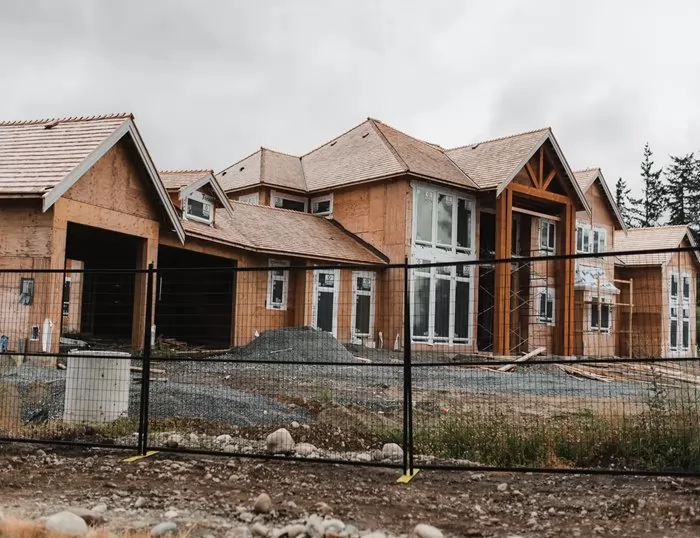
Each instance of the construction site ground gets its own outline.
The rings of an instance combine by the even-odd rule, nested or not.
[[[347,466],[156,454],[133,464],[122,461],[129,453],[95,450],[39,449],[25,445],[0,445],[0,507],[6,516],[37,519],[68,507],[90,508],[104,502],[109,529],[114,532],[147,527],[163,520],[165,511],[176,510],[178,527],[193,537],[230,536],[243,511],[251,511],[254,499],[262,492],[267,492],[273,499],[273,512],[262,519],[270,527],[277,527],[312,513],[326,513],[363,529],[381,530],[394,535],[406,534],[418,523],[428,523],[441,529],[448,536],[504,537],[614,536],[658,538],[697,537],[700,533],[700,480],[683,478],[451,472],[420,472],[409,485],[397,484],[398,470]]]

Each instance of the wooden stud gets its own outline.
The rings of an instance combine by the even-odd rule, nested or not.
[[[547,188],[543,186],[544,166],[544,146],[541,146],[539,152],[539,172],[538,181],[540,188],[544,189]]]
[[[539,188],[540,187],[537,176],[530,162],[527,162],[525,166],[527,172],[535,188]]]
[[[556,176],[556,170],[552,170],[544,181],[542,187],[543,190],[546,190]]]
[[[515,183],[510,183],[508,187],[511,190],[515,193],[527,195],[536,198],[558,203],[564,205],[570,202],[570,200],[567,196],[534,188],[528,186]]]

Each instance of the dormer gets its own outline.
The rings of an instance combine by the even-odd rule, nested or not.
[[[215,178],[212,170],[179,170],[177,171],[166,171],[160,172],[161,178],[176,208],[180,209],[180,215],[184,219],[214,226],[215,222],[216,209],[225,209],[228,213],[233,212],[228,199]]]

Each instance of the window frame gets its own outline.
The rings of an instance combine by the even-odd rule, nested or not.
[[[32,277],[20,277],[20,287],[19,291],[20,299],[20,303],[24,306],[32,306],[35,294],[35,279]]]
[[[577,223],[576,228],[576,254],[585,253],[589,253],[590,249],[590,226],[581,223]],[[581,238],[581,248],[579,248],[579,237]],[[581,234],[579,235],[579,231]]]
[[[333,212],[333,195],[331,192],[330,194],[311,198],[309,206],[309,213],[319,216],[331,216]],[[328,211],[314,212],[314,205],[326,201],[330,203]]]
[[[195,190],[187,195],[184,200],[182,209],[183,215],[186,219],[201,222],[207,224],[212,224],[214,220],[215,207],[213,198],[200,192]],[[210,205],[209,218],[191,214],[188,210],[189,206],[188,201],[191,199],[205,205]]]
[[[593,227],[591,230],[590,246],[591,252],[599,254],[605,253],[607,250],[607,229],[600,227]],[[598,235],[597,240],[596,239],[596,234]],[[601,242],[602,244],[602,251],[601,248]]]
[[[537,310],[536,313],[537,323],[543,325],[554,326],[556,322],[556,295],[554,287],[537,287],[536,290],[537,297],[536,306]],[[550,319],[547,315],[547,305],[551,302],[552,308],[552,314]],[[544,316],[542,315],[541,304],[542,297],[545,297],[545,309]]]
[[[271,310],[286,311],[287,309],[289,278],[289,272],[290,262],[286,260],[269,259],[268,262],[268,266],[272,268],[287,268],[287,270],[283,270],[281,275],[275,275],[275,269],[271,269],[268,273],[268,283],[267,288],[266,309]],[[278,304],[273,303],[274,283],[279,281],[282,282],[282,302]]]
[[[367,339],[372,340],[374,335],[375,309],[376,272],[372,271],[352,271],[352,299],[351,326],[352,340],[356,343],[361,343],[362,339]],[[367,296],[370,298],[369,325],[369,333],[360,333],[356,332],[357,314],[357,296]],[[357,278],[365,278],[370,280],[370,290],[360,290],[357,286]]]
[[[556,238],[557,232],[556,221],[545,218],[539,218],[539,230],[538,245],[540,253],[547,256],[552,255],[556,255]],[[543,232],[546,228],[547,234],[546,246],[543,247]],[[553,237],[553,245],[549,246],[551,237]],[[552,231],[550,236],[550,230]]]
[[[70,297],[72,290],[72,281],[71,277],[65,277],[64,282],[62,297],[62,316],[70,316]],[[66,295],[66,284],[68,287],[68,292]]]
[[[472,256],[475,251],[475,212],[476,206],[474,197],[448,189],[440,188],[416,182],[413,186],[412,229],[412,244],[415,246],[456,255]],[[418,217],[417,213],[418,203],[418,196],[420,191],[430,192],[432,196],[431,240],[418,239]],[[438,241],[438,201],[440,196],[448,196],[453,198],[451,232],[451,244],[442,243]],[[469,244],[465,247],[458,245],[459,215],[460,200],[463,201],[469,215],[468,222],[469,227],[468,240]]]
[[[612,302],[610,298],[604,296],[599,299],[597,296],[591,296],[591,299],[589,315],[589,326],[591,330],[605,334],[611,334],[612,330]],[[608,314],[607,315],[608,321],[607,326],[602,326],[603,316],[603,309],[607,309]],[[594,326],[593,319],[593,310],[596,306],[598,307],[597,312],[598,322]]]
[[[252,194],[242,195],[237,198],[237,202],[245,203],[253,205],[260,205],[260,194],[257,192]]]
[[[275,199],[285,199],[296,202],[300,202],[304,204],[304,208],[303,211],[299,211],[292,209],[287,209],[285,210],[291,211],[295,211],[305,213],[309,212],[309,201],[307,197],[300,196],[281,192],[273,190],[270,193],[270,199],[269,206],[278,209],[284,209],[286,208],[280,207],[275,206]]]

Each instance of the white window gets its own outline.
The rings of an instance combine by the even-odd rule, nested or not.
[[[254,194],[243,195],[238,197],[238,201],[241,202],[256,205],[260,204],[259,203],[259,193],[252,193]]]
[[[586,253],[590,252],[589,244],[590,232],[589,227],[583,224],[577,224],[576,231],[576,253]]]
[[[187,196],[184,209],[186,218],[203,222],[210,224],[213,220],[214,212],[214,207],[212,198],[198,191],[194,191]]]
[[[425,186],[419,186],[414,189],[414,244],[449,252],[470,254],[472,250],[472,224],[473,202],[465,197],[461,197],[455,194],[436,190]]]
[[[269,271],[268,281],[267,304],[268,309],[287,310],[287,298],[289,274],[289,262],[277,260],[270,260],[268,265],[274,269]]]
[[[671,306],[670,311],[670,342],[669,342],[671,350],[677,350],[678,346],[678,306]]]
[[[432,343],[469,343],[471,335],[470,321],[471,317],[471,267],[463,264],[432,267],[415,267],[412,272],[412,332],[414,340]],[[421,264],[431,263],[427,260],[420,259],[415,262]]]
[[[556,222],[546,219],[540,219],[540,251],[545,254],[555,254],[556,234]]]
[[[670,294],[671,300],[677,302],[678,296],[678,274],[676,273],[671,273],[670,292]]]
[[[272,191],[271,194],[270,205],[273,207],[302,212],[307,212],[307,206],[308,202],[307,198],[296,196],[289,194]]]
[[[63,294],[62,301],[62,316],[68,316],[70,312],[70,306],[71,284],[71,278],[67,276],[64,280]]]
[[[554,315],[555,294],[554,288],[540,288],[537,292],[537,319],[539,323],[554,325]]]
[[[372,338],[374,330],[374,321],[375,299],[374,295],[375,281],[375,272],[370,272],[358,271],[352,273],[353,285],[353,300],[351,316],[351,322],[353,342],[360,344],[363,338]]]
[[[590,328],[596,330],[600,329],[602,332],[609,333],[611,328],[611,306],[610,301],[604,298],[599,302],[597,297],[592,297],[590,317]]]
[[[682,312],[682,326],[681,328],[682,332],[682,336],[681,343],[683,350],[688,350],[690,346],[690,309],[688,306],[684,306]]]
[[[683,274],[682,279],[682,292],[683,302],[686,304],[690,302],[690,278],[687,274]]]
[[[605,229],[595,228],[592,231],[592,251],[595,253],[602,253],[606,251],[606,238],[607,234]]]
[[[332,203],[333,199],[332,194],[324,196],[316,197],[311,199],[311,213],[318,215],[330,215],[332,212]]]

